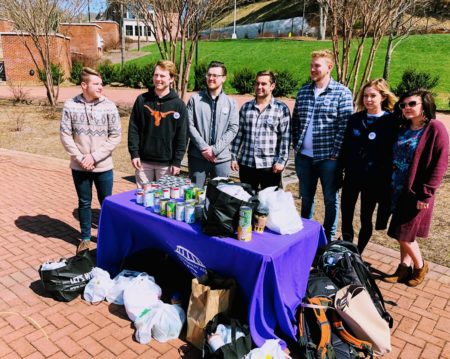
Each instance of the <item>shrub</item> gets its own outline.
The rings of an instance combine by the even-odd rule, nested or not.
[[[80,80],[79,76],[83,68],[84,67],[82,63],[76,62],[74,63],[73,63],[70,75],[70,79],[74,84],[78,85],[80,84]]]
[[[154,65],[154,63],[147,64],[140,69],[141,73],[141,79],[142,85],[148,89],[153,88],[153,75]]]
[[[430,91],[438,85],[439,81],[439,74],[434,77],[428,72],[420,72],[414,69],[406,69],[403,74],[401,81],[397,87],[395,88],[394,93],[399,96],[409,91],[420,88],[426,89]]]
[[[194,78],[195,82],[194,87],[194,91],[198,91],[204,89],[206,86],[206,79],[207,69],[208,65],[205,63],[201,63],[196,66],[195,65],[194,74]]]
[[[124,67],[122,68],[121,73],[121,77],[122,81],[126,86],[134,88],[138,88],[142,86],[143,85],[142,72],[142,68],[133,63],[126,63]]]
[[[97,66],[97,70],[100,74],[102,78],[103,84],[107,85],[113,82],[122,82],[121,74],[120,72],[120,68],[116,65],[113,64],[109,61],[104,61],[106,62],[101,63]]]
[[[255,76],[256,74],[253,69],[247,68],[242,68],[234,72],[234,75],[231,83],[233,87],[237,90],[239,94],[246,94],[253,93],[254,91]]]
[[[283,97],[287,96],[297,90],[298,84],[299,81],[295,79],[293,73],[288,70],[282,70],[276,74],[276,81],[277,81],[275,89],[274,88],[273,95],[276,97]]]
[[[60,65],[58,64],[50,63],[50,69],[53,81],[53,85],[57,86],[63,82],[64,80],[64,72]],[[44,84],[46,81],[46,73],[45,69],[38,69],[39,80],[40,79]]]

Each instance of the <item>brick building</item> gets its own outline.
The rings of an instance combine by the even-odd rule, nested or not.
[[[26,43],[39,67],[43,67],[37,50],[30,36],[26,34],[20,34],[16,32],[0,32],[0,79],[4,81],[18,82],[25,84],[39,83],[40,82],[36,67],[26,45]],[[64,72],[66,78],[69,76],[71,68],[70,46],[69,48],[70,40],[69,38],[59,34],[49,36],[51,62],[60,66]],[[3,74],[2,71],[2,64],[3,66]]]
[[[102,49],[104,41],[101,35],[102,28],[98,25],[94,23],[61,23],[59,29],[60,33],[69,37],[70,37],[70,52],[85,59],[88,59],[94,62],[98,61],[102,55]]]
[[[94,21],[93,23],[100,26],[100,35],[103,39],[104,45],[107,48],[119,48],[120,44],[119,24],[117,23],[118,22],[105,20],[106,21]]]

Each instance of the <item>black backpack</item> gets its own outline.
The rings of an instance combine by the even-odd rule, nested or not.
[[[368,267],[363,261],[356,246],[350,242],[338,240],[330,243],[326,246],[318,260],[317,266],[329,277],[338,288],[342,288],[347,285],[353,284],[363,286],[368,291],[375,306],[382,318],[388,322],[390,329],[393,325],[393,318],[388,312],[385,307],[385,302],[380,290],[375,281]]]
[[[372,347],[370,343],[357,339],[347,331],[342,322],[333,308],[333,298],[338,288],[327,276],[323,271],[314,268],[310,273],[306,295],[297,313],[298,321],[299,337],[298,344],[300,353],[303,358],[310,359],[320,358],[323,359],[353,359],[360,358],[360,353],[366,356],[372,357]]]

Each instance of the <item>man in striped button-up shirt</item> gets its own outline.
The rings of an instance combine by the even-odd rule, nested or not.
[[[349,117],[353,112],[353,103],[351,91],[346,87],[330,78],[333,67],[333,53],[328,50],[320,50],[312,53],[310,72],[312,83],[301,88],[297,96],[293,116],[292,124],[293,146],[296,153],[295,160],[296,170],[300,183],[300,196],[302,200],[301,216],[305,218],[312,218],[314,211],[314,199],[318,180],[320,179],[324,196],[325,208],[324,228],[326,236],[329,240],[333,239],[337,225],[338,212],[339,167],[338,162],[344,135]]]
[[[273,97],[272,93],[276,85],[275,76],[271,71],[261,71],[256,75],[255,88],[255,99],[244,104],[240,110],[239,129],[237,136],[232,144],[232,169],[239,172],[241,182],[249,183],[255,191],[271,186],[278,186],[281,181],[281,175],[287,161],[290,139],[290,115],[288,107],[282,102]]]

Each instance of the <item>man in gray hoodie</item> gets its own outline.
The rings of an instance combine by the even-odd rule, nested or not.
[[[223,92],[223,85],[226,79],[227,71],[224,64],[214,60],[208,66],[206,77],[207,89],[193,95],[188,102],[189,132],[190,141],[188,149],[188,159],[189,175],[196,186],[203,187],[208,176],[212,178],[217,176],[228,177],[231,170],[230,166],[231,156],[229,145],[236,135],[239,127],[239,119],[237,107],[235,101]]]

